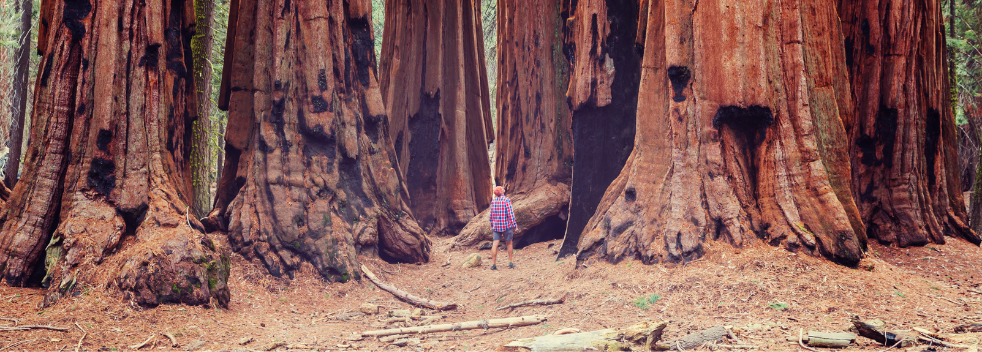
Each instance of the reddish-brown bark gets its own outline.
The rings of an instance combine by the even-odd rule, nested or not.
[[[389,131],[401,171],[405,176],[413,211],[420,224],[428,233],[436,235],[456,235],[472,218],[490,204],[492,183],[488,147],[494,136],[492,126],[481,26],[480,0],[387,0],[380,68],[382,94],[390,120]]]
[[[851,2],[841,1],[840,7],[848,66],[850,70],[854,96],[857,103],[856,122],[850,131],[854,191],[870,236],[881,242],[903,247],[931,243],[944,243],[944,235],[961,237],[979,244],[979,236],[969,229],[957,171],[956,140],[953,115],[950,110],[941,18],[940,1],[884,0],[864,0]]]
[[[528,1],[502,0],[497,3],[498,55],[497,100],[497,135],[495,149],[495,174],[496,184],[503,186],[513,202],[520,229],[514,233],[517,247],[563,235],[569,204],[569,190],[572,162],[571,113],[565,98],[568,77],[569,65],[562,51],[563,47],[562,35],[565,22],[560,16],[560,1]],[[487,209],[472,219],[455,240],[455,245],[468,246],[483,240],[492,240]]]
[[[568,18],[564,33],[564,52],[572,65],[567,96],[572,112],[573,165],[569,215],[564,241],[559,251],[559,257],[575,254],[581,234],[596,211],[607,188],[623,168],[634,146],[639,87],[641,76],[641,53],[637,48],[639,28],[639,2],[635,0],[573,0],[562,2],[562,14]]]
[[[716,239],[739,247],[759,237],[772,244],[821,255],[847,265],[858,263],[865,244],[864,229],[851,195],[845,133],[851,114],[845,71],[838,69],[844,62],[835,6],[821,1],[735,2],[720,0],[674,0],[647,4],[647,14],[643,16],[644,54],[634,150],[620,176],[612,183],[579,242],[579,260],[594,256],[613,261],[634,257],[646,262],[691,260],[703,254],[705,241]]]
[[[30,182],[21,182],[13,189],[8,210],[0,220],[0,269],[9,285],[27,285],[37,262],[44,259],[49,303],[86,285],[108,285],[122,290],[131,301],[148,306],[172,301],[199,305],[213,300],[226,305],[230,295],[226,285],[229,260],[202,231],[199,223],[187,215],[190,190],[188,127],[194,116],[193,84],[190,78],[189,25],[193,19],[190,2],[179,0],[122,1],[47,0],[42,3],[41,61],[34,102],[32,135],[24,175]]]
[[[209,227],[226,228],[233,248],[247,258],[261,261],[272,275],[293,275],[303,262],[310,262],[324,277],[334,281],[345,281],[358,271],[357,254],[377,255],[390,261],[423,262],[429,259],[430,242],[409,212],[405,189],[388,140],[388,122],[378,89],[370,16],[371,7],[368,0],[351,1],[241,0],[233,3],[234,35],[230,37],[222,95],[228,98],[229,122],[226,137],[227,156],[215,206],[208,221]]]

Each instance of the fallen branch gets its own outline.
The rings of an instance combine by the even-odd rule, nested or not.
[[[64,328],[56,327],[45,325],[26,325],[24,326],[4,327],[0,327],[0,331],[24,331],[34,329],[45,329],[59,331],[68,331],[70,328]]]
[[[807,346],[803,343],[802,338],[803,329],[799,329],[798,342],[799,346],[806,350],[814,352],[819,352],[815,349],[811,348]]]
[[[83,329],[82,329],[80,325],[76,322],[75,325],[79,330],[83,331],[83,335],[82,336],[79,340],[76,346],[75,351],[75,352],[79,352],[84,339],[87,335],[87,332]]]
[[[706,343],[706,347],[713,350],[720,348],[729,349],[759,349],[759,346],[751,345],[738,344],[734,345],[728,344],[724,344]]]
[[[725,327],[728,337],[734,341],[738,345],[743,345],[743,342],[732,332],[730,328],[726,327]]]
[[[425,307],[437,310],[452,310],[458,306],[454,303],[449,303],[439,302],[419,297],[412,295],[393,286],[385,283],[380,280],[363,264],[361,268],[366,277],[381,289],[386,291],[392,294],[398,298],[411,304]]]
[[[929,336],[923,333],[922,333],[917,337],[920,339],[927,342],[941,346],[949,348],[958,348],[967,349],[973,347],[966,345],[949,343]]]
[[[160,333],[168,338],[171,342],[171,347],[175,347],[179,345],[178,344],[175,336],[169,332]]]
[[[463,330],[477,329],[481,328],[485,329],[507,327],[534,325],[546,320],[546,316],[542,315],[529,316],[484,320],[463,322],[459,323],[422,326],[380,330],[368,331],[361,334],[364,336],[383,336],[399,334],[421,333],[428,333]]]
[[[963,305],[963,303],[938,295],[928,295],[930,296],[939,299],[947,301],[956,305]]]
[[[0,348],[0,351],[4,350],[11,347],[21,344],[38,340],[40,340],[36,338],[34,339],[25,340],[13,343],[4,347]]]
[[[468,293],[468,294],[480,288],[481,286],[481,284],[478,285],[474,288],[468,291],[465,292]]]
[[[131,345],[127,347],[134,350],[138,350],[150,343],[156,334],[151,334],[146,340],[139,344]]]
[[[896,347],[901,344],[904,340],[898,340],[896,343],[891,346],[887,347],[887,348],[880,351],[878,352],[885,352]]]
[[[560,304],[564,302],[564,298],[557,299],[549,299],[529,300],[497,308],[496,310],[500,311],[501,310],[514,308],[526,306],[541,305],[545,305]]]

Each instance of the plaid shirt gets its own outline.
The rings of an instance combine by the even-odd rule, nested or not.
[[[503,232],[508,229],[517,227],[511,201],[507,196],[502,195],[494,198],[490,207],[490,220],[493,232]]]

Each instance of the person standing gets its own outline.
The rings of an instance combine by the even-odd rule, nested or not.
[[[509,268],[514,268],[513,257],[513,240],[514,230],[517,226],[511,201],[508,197],[504,195],[504,188],[500,186],[496,186],[493,191],[495,196],[491,203],[490,210],[490,221],[493,234],[492,257],[492,263],[491,270],[497,270],[496,263],[499,244],[503,236],[506,243],[508,252]]]

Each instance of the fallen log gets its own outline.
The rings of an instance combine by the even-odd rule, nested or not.
[[[855,340],[857,336],[851,333],[828,333],[809,331],[807,338],[807,345],[815,347],[821,347],[842,348],[850,346]]]
[[[968,324],[960,325],[955,327],[954,330],[957,333],[980,332],[982,332],[982,323],[970,323],[972,324]]]
[[[533,316],[527,316],[484,320],[447,324],[431,325],[380,330],[366,331],[361,336],[383,336],[399,334],[407,334],[418,333],[416,334],[450,331],[466,330],[483,328],[484,329],[534,325],[546,320],[546,316],[542,315],[537,315]]]
[[[498,311],[506,309],[510,309],[519,307],[541,305],[547,305],[560,304],[564,303],[564,298],[560,298],[558,299],[543,299],[529,300],[516,303],[500,307],[495,310]]]
[[[708,343],[716,343],[720,341],[728,335],[726,329],[722,326],[715,326],[710,328],[693,333],[672,341],[655,345],[654,349],[659,351],[676,350],[682,350],[693,349]]]
[[[854,316],[851,320],[855,327],[858,334],[865,337],[881,343],[885,346],[893,346],[899,343],[898,347],[906,348],[914,345],[916,341],[909,337],[885,329],[883,321],[877,320],[862,321],[858,316]]]
[[[454,303],[447,303],[435,301],[415,296],[383,282],[376,277],[369,269],[362,264],[361,268],[366,277],[381,289],[390,293],[402,300],[413,305],[421,306],[436,310],[452,310],[458,306]]]
[[[619,329],[606,329],[586,332],[556,335],[549,335],[512,341],[502,347],[508,351],[547,351],[564,350],[568,351],[581,350],[598,350],[603,351],[634,350],[651,351],[655,343],[661,339],[663,332],[668,322],[642,322],[625,328]]]
[[[44,329],[58,331],[68,331],[70,328],[65,328],[55,327],[47,325],[23,325],[25,326],[4,327],[0,327],[0,331],[22,331],[34,329]]]

